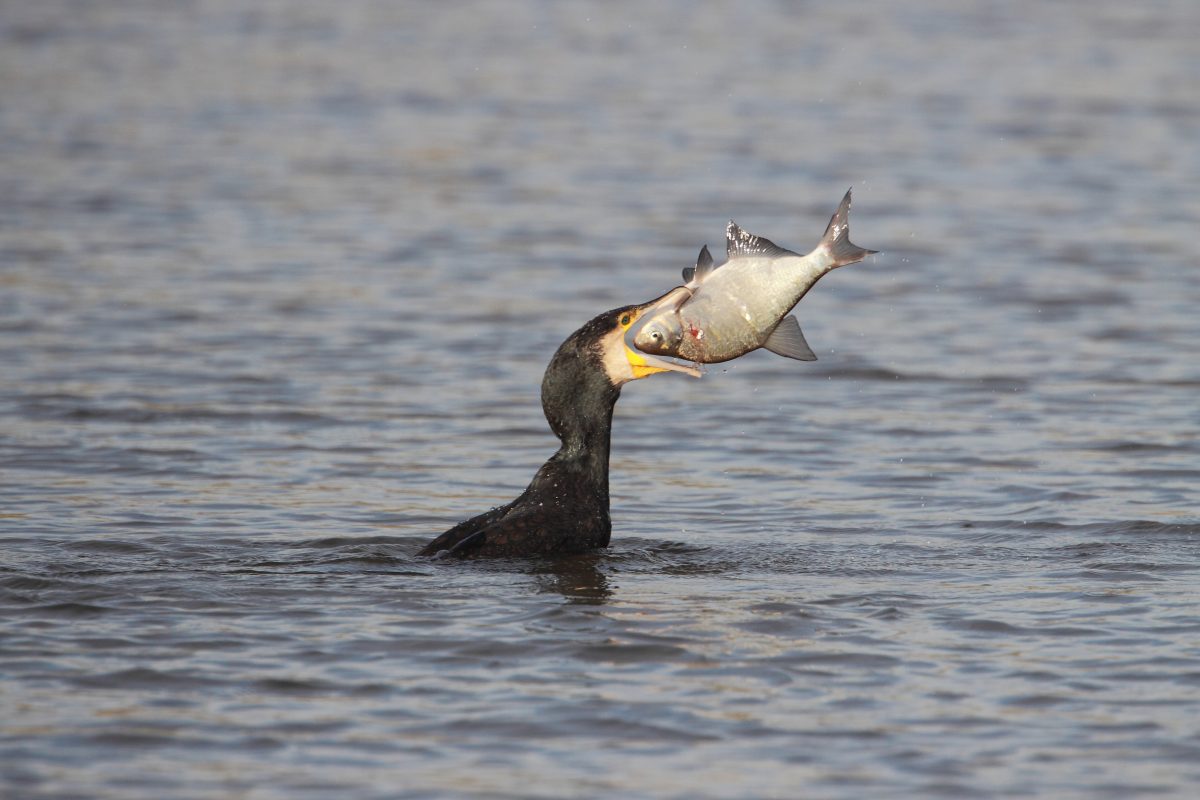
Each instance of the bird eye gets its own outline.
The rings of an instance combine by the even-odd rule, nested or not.
[[[620,324],[623,326],[627,326],[631,323],[630,314],[626,314],[621,317]]]

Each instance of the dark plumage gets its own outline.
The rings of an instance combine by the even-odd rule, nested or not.
[[[562,441],[561,447],[538,471],[526,490],[514,501],[464,521],[437,537],[420,551],[420,555],[505,556],[580,552],[607,546],[610,538],[608,471],[612,413],[623,383],[669,369],[699,374],[630,350],[625,344],[624,335],[648,305],[630,306],[600,314],[563,341],[545,371],[541,389],[543,410],[554,434]]]

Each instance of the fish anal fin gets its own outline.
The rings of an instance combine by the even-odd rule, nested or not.
[[[757,257],[776,258],[790,256],[798,256],[798,254],[781,247],[762,237],[752,234],[739,226],[731,219],[727,226],[726,236],[727,240],[727,258],[732,259],[738,257]]]
[[[797,318],[793,315],[789,315],[778,324],[764,343],[762,347],[778,355],[802,361],[816,361],[817,357],[808,344],[800,328]]]

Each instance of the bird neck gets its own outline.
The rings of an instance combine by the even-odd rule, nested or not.
[[[540,470],[534,482],[535,487],[568,504],[574,509],[572,513],[579,519],[595,517],[607,522],[609,503],[609,478],[610,426],[615,399],[580,397],[578,405],[568,406],[570,413],[546,413],[552,428],[562,443],[559,449]],[[603,406],[595,400],[607,400]]]
[[[612,416],[620,391],[584,353],[564,348],[559,351],[547,369],[542,386],[543,411],[552,430],[563,444],[555,458],[561,461],[574,461],[587,471],[597,473],[607,480]]]
[[[556,427],[552,425],[562,443],[558,453],[558,459],[578,461],[581,465],[597,470],[606,477],[609,459],[611,432],[611,420],[613,408],[611,403],[602,413],[597,413],[594,418],[576,414],[559,422],[566,422]]]

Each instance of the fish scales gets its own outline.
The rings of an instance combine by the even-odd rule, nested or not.
[[[695,269],[684,270],[686,284],[667,294],[635,335],[634,345],[643,352],[683,358],[701,363],[717,363],[730,360],[760,347],[800,360],[815,360],[794,318],[785,316],[823,275],[837,267],[856,262],[875,252],[858,247],[849,241],[848,215],[851,193],[847,192],[817,247],[805,256],[783,249],[765,239],[746,232],[731,221],[727,229],[727,262],[715,267],[706,246],[701,252]]]
[[[684,332],[678,355],[693,361],[715,363],[737,357],[762,345],[765,331],[769,333],[827,269],[814,258],[807,256],[775,259],[745,258],[729,262],[712,275],[679,310]]]

